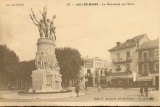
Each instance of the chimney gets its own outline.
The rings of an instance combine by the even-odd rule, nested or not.
[[[128,46],[130,44],[130,40],[128,40],[130,39],[126,40]]]
[[[117,47],[119,47],[121,42],[117,42]]]

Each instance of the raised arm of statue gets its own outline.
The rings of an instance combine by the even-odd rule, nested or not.
[[[33,16],[37,23],[39,24],[38,20],[36,18],[32,9],[31,9]]]
[[[56,15],[53,15],[53,17],[51,21],[52,23],[56,17]]]
[[[33,22],[36,26],[39,26],[39,24],[35,23],[31,15],[30,16]]]
[[[34,18],[38,24],[40,24],[36,18],[35,16]]]
[[[43,14],[46,18],[47,12],[47,6],[46,4],[46,9],[44,6]]]
[[[39,11],[41,14],[43,18],[45,25],[46,23],[46,17],[39,9]]]
[[[39,9],[39,11],[41,14],[43,18],[45,24],[46,24],[46,20],[47,10],[47,5],[45,10],[45,6],[43,9],[43,14]]]
[[[39,10],[40,14],[41,12],[42,17],[44,17],[42,12]]]
[[[46,12],[45,12],[47,15],[47,4],[46,7]]]
[[[35,25],[39,26],[39,24],[37,24],[33,21],[35,20],[32,20]]]

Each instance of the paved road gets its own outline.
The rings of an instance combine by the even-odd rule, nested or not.
[[[140,96],[139,89],[131,88],[133,89],[121,89],[123,88],[115,89],[101,89],[99,93],[97,88],[89,87],[87,91],[81,91],[85,93],[85,95],[78,97],[59,98],[40,100],[42,99],[30,100],[21,100],[9,99],[5,99],[1,97],[3,95],[13,93],[17,93],[17,91],[1,91],[0,94],[0,101],[3,102],[43,102],[41,101],[46,102],[116,102],[123,102],[121,101],[130,102],[146,102],[150,101],[150,102],[154,101],[158,101],[158,92],[156,91],[150,91],[148,97],[142,96]]]

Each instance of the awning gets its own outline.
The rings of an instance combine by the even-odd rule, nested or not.
[[[159,76],[159,73],[152,73],[149,75],[154,76]]]
[[[128,78],[134,78],[130,75],[126,76],[113,76],[110,78],[115,79],[120,78],[122,79],[125,78],[123,79]]]
[[[118,78],[124,79],[129,78],[127,79],[132,78],[133,78],[133,76],[131,72],[112,72],[114,73],[110,73],[110,76],[106,79],[120,79]]]
[[[137,81],[151,81],[152,79],[152,77],[150,76],[145,76],[141,77],[139,77],[138,76]]]
[[[118,78],[124,79],[129,78],[127,79],[132,78],[133,78],[132,74],[128,75],[122,75],[118,76],[120,75],[115,76],[111,76],[107,78],[107,80],[116,79],[120,79]]]
[[[132,72],[114,72],[110,73],[110,76],[127,76],[132,75]]]

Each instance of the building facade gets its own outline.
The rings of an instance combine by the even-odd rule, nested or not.
[[[145,42],[137,49],[138,51],[139,58],[138,63],[139,67],[138,65],[138,76],[137,81],[148,82],[148,83],[150,86],[154,86],[158,91],[159,87],[159,39],[155,39],[157,40],[153,40]]]
[[[83,74],[85,79],[84,80],[85,83],[87,83],[87,86],[96,86],[100,83],[101,84],[105,84],[106,82],[106,77],[105,73],[107,69],[108,71],[108,62],[105,60],[103,60],[97,57],[89,58],[90,57],[85,57],[84,60],[84,67],[82,68],[83,70],[81,71],[85,74]]]
[[[147,41],[148,41],[148,38],[146,34],[143,34],[127,40],[123,43],[117,42],[116,46],[109,50],[111,59],[111,70],[107,78],[108,82],[110,82],[111,85],[117,87],[128,87],[129,85],[133,85],[133,81],[136,81],[136,79],[138,71],[138,55],[137,50],[141,44],[142,44]]]

